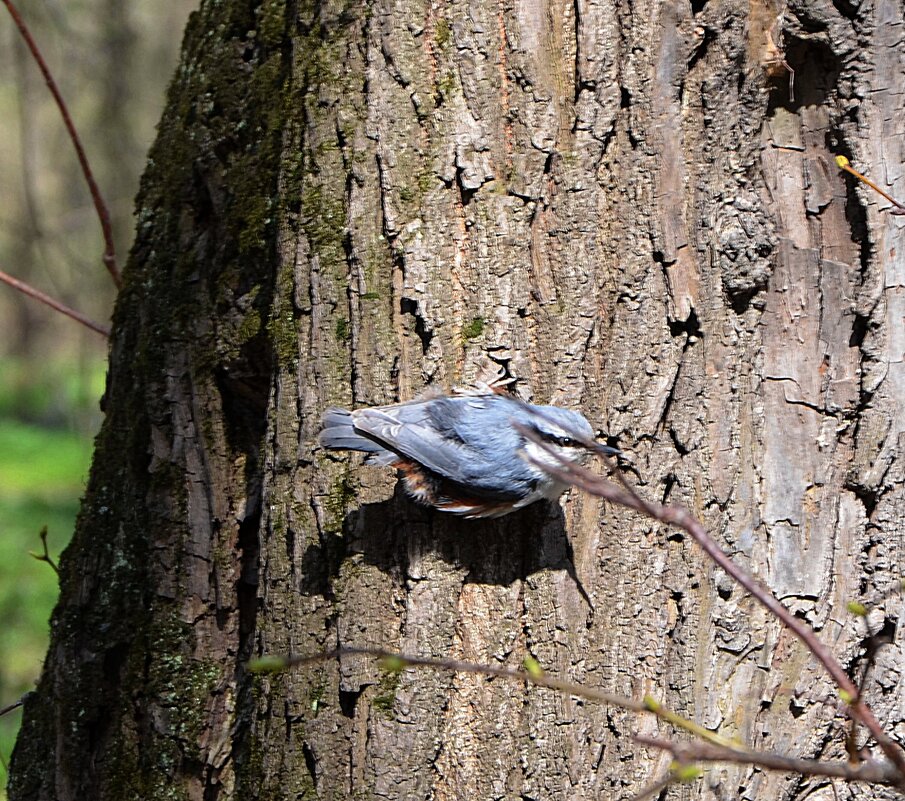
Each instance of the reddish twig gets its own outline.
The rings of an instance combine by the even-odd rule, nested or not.
[[[28,694],[26,694],[16,701],[10,704],[0,708],[0,718],[20,707],[24,705],[25,700]]]
[[[668,716],[649,700],[639,701],[604,692],[581,684],[565,681],[548,675],[536,665],[519,670],[450,659],[413,656],[377,648],[348,646],[308,655],[268,656],[248,662],[248,669],[255,673],[275,673],[294,667],[312,665],[352,656],[363,656],[378,659],[383,669],[395,673],[407,668],[422,668],[480,675],[544,687],[588,700],[637,712],[648,712],[684,729],[686,721],[674,715]],[[770,752],[753,751],[708,732],[711,736],[708,741],[685,744],[659,739],[638,736],[634,738],[638,743],[672,752],[680,766],[702,761],[717,761],[756,765],[769,769],[808,775],[901,786],[901,777],[893,764],[868,761],[856,766],[844,762],[794,759]],[[678,769],[667,781],[687,781],[696,776],[697,772]],[[648,796],[647,787],[638,798]]]
[[[659,712],[644,702],[606,692],[551,676],[538,667],[528,670],[520,670],[479,664],[459,660],[423,657],[398,653],[380,648],[345,646],[327,651],[309,655],[268,656],[248,662],[249,671],[262,673],[279,672],[288,668],[310,665],[351,656],[362,656],[378,659],[386,670],[396,672],[409,667],[422,668],[480,675],[533,684],[583,698],[587,700],[636,712],[648,712],[659,716]]]
[[[628,801],[645,801],[650,798],[660,797],[665,789],[677,781],[675,777],[671,772],[664,777],[651,783],[643,788]]]
[[[859,696],[858,690],[830,649],[822,643],[809,625],[795,616],[764,586],[731,559],[707,532],[702,524],[682,507],[666,506],[642,499],[619,470],[615,471],[622,487],[597,475],[580,465],[565,460],[530,427],[514,424],[517,430],[559,462],[559,468],[524,455],[533,464],[561,481],[575,486],[593,495],[643,513],[664,524],[677,526],[686,531],[710,558],[803,642],[806,647],[827,671],[835,682],[852,715],[866,727],[886,756],[900,772],[900,786],[905,787],[905,751],[890,739],[869,707]],[[598,444],[571,430],[569,435],[585,444],[590,449],[602,456]]]
[[[679,743],[659,738],[636,735],[633,739],[640,744],[669,752],[681,763],[702,762],[728,762],[738,764],[755,765],[766,769],[803,775],[843,779],[847,781],[862,781],[877,784],[901,787],[901,777],[896,766],[890,763],[867,761],[856,765],[848,762],[836,761],[829,762],[794,758],[772,752],[755,751],[744,749],[729,748],[707,743]]]
[[[839,155],[835,159],[838,167],[847,172],[871,188],[889,202],[893,204],[894,208],[888,210],[890,214],[901,216],[905,214],[905,204],[900,202],[867,177],[850,166],[849,160],[845,156]]]
[[[105,248],[102,259],[117,288],[121,288],[122,282],[116,259],[112,228],[109,211],[95,180],[82,144],[69,113],[68,108],[42,55],[28,28],[12,0],[2,0],[18,29],[37,64],[53,97],[57,104],[75,150],[84,176],[89,188],[100,223],[105,244]]]
[[[432,658],[406,655],[378,648],[347,646],[311,655],[267,656],[247,663],[252,672],[277,672],[292,667],[320,663],[334,658],[341,659],[348,656],[364,656],[379,659],[386,670],[397,672],[407,667],[422,668],[480,675],[540,686],[593,702],[641,713],[649,713],[678,729],[683,730],[705,741],[725,747],[733,745],[732,741],[670,710],[649,696],[640,701],[606,692],[583,684],[571,682],[549,675],[531,658],[526,659],[524,671],[445,658]]]
[[[37,300],[80,323],[105,337],[109,337],[110,329],[96,322],[22,281],[11,276],[0,270],[0,280],[24,294]]]
[[[45,562],[59,575],[59,568],[50,555],[47,542],[48,530],[48,526],[43,526],[39,534],[40,539],[43,547],[43,554],[39,554],[29,551],[29,555],[38,561]]]

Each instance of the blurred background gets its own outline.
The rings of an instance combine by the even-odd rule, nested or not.
[[[90,461],[92,441],[101,421],[98,403],[103,390],[107,350],[104,338],[0,283],[0,709],[15,702],[36,683],[47,644],[49,618],[58,590],[55,569],[30,555],[43,553],[40,532],[46,525],[49,552],[54,561],[69,541]],[[15,0],[62,91],[111,214],[120,269],[125,265],[132,238],[134,195],[163,105],[165,89],[176,66],[184,25],[197,0]],[[107,325],[116,291],[101,259],[104,246],[96,213],[56,106],[5,7],[0,11],[0,269]],[[17,710],[0,718],[0,799],[5,799],[6,770],[22,712]]]

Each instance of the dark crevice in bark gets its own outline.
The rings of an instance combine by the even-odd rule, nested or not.
[[[702,38],[693,51],[690,56],[687,63],[687,72],[690,73],[707,54],[710,44],[716,39],[716,34],[711,28],[707,27],[704,31]]]
[[[310,776],[315,791],[317,790],[318,780],[315,755],[310,745],[306,741],[302,745],[303,755],[306,767]]]
[[[463,169],[457,166],[455,174],[455,183],[459,193],[459,199],[463,209],[469,205],[477,192],[477,187],[466,187],[463,180]]]
[[[838,82],[842,69],[841,61],[828,44],[816,39],[802,39],[791,35],[788,40],[785,52],[785,60],[794,73],[794,99],[789,90],[789,77],[780,71],[771,81],[772,88],[767,116],[778,106],[796,113],[803,107],[824,105],[836,95]]]
[[[300,576],[299,591],[306,595],[319,595],[331,602],[336,600],[332,582],[339,572],[340,565],[347,555],[347,540],[341,533],[324,530],[319,521],[319,516],[312,499],[312,519],[316,521],[318,542],[310,544],[305,548],[299,572]],[[354,490],[344,477],[340,493],[344,496],[348,494],[354,494]],[[354,525],[347,516],[344,525],[344,530],[350,530]]]
[[[595,170],[601,170],[602,163],[617,132],[617,118],[614,116],[611,124],[602,137],[596,134],[592,134],[595,140],[600,143],[600,149],[594,161]],[[577,132],[577,127],[573,127],[573,134]]]
[[[672,443],[676,451],[680,456],[684,456],[690,454],[690,449],[680,441],[678,435],[674,429],[670,428],[669,432]]]
[[[673,403],[675,399],[675,391],[680,377],[682,366],[681,360],[676,367],[676,372],[670,385],[669,391],[656,425],[656,430],[664,430],[666,426]]]
[[[885,617],[881,626],[876,632],[870,632],[861,642],[861,647],[864,653],[864,668],[862,672],[861,683],[865,682],[865,673],[869,673],[870,669],[876,661],[877,652],[884,646],[895,642],[898,625],[896,620],[890,617]]]
[[[259,465],[261,448],[266,429],[266,414],[270,388],[270,372],[273,355],[265,336],[261,335],[248,342],[238,357],[215,368],[214,374],[223,404],[225,429],[228,444],[233,451],[245,454],[248,459],[246,466],[246,477],[250,494],[260,485]]]
[[[701,328],[700,321],[694,309],[692,309],[685,320],[672,320],[668,322],[669,331],[672,337],[676,337],[684,335],[689,338],[692,337],[699,339],[703,339],[703,332]],[[686,339],[684,346],[686,350],[692,343]]]
[[[239,531],[239,545],[241,569],[240,577],[236,588],[239,607],[239,629],[238,660],[240,665],[252,656],[258,606],[257,592],[259,577],[259,531],[262,510],[259,500],[253,511],[240,522]]]
[[[424,318],[420,313],[417,301],[413,299],[403,297],[400,301],[400,312],[405,315],[412,315],[415,319],[415,331],[421,342],[423,356],[426,355],[430,347],[433,336],[432,330],[426,327]]]
[[[401,360],[398,354],[393,356],[389,372],[391,387],[392,385],[392,398],[394,402],[398,402],[401,400],[400,393],[400,368]]]
[[[867,333],[869,321],[869,317],[857,313],[853,314],[852,329],[848,344],[852,347],[860,348],[863,344]]]
[[[347,718],[354,719],[358,701],[362,694],[363,690],[344,690],[340,689],[338,692],[338,697],[341,713]]]
[[[839,14],[843,17],[854,22],[858,19],[860,10],[858,5],[848,0],[832,0],[832,4]]]
[[[759,287],[754,287],[749,290],[737,290],[731,293],[727,293],[727,298],[730,307],[735,314],[739,316],[743,315],[751,307],[753,302],[757,296],[763,294],[763,288]]]
[[[207,773],[207,781],[204,787],[203,796],[203,801],[216,801],[220,798],[223,787],[218,781],[211,781],[211,777]]]
[[[343,337],[348,345],[349,361],[350,383],[353,407],[359,404],[358,394],[360,383],[357,354],[358,350],[358,340],[361,328],[359,323],[361,315],[360,300],[359,292],[355,278],[355,269],[356,257],[350,233],[347,229],[342,238],[342,244],[347,269],[346,290],[347,316],[348,326],[346,331],[337,330],[337,335],[344,333]],[[351,175],[347,174],[345,200],[346,209],[350,206],[351,190]]]
[[[565,540],[565,548],[566,572],[572,580],[577,590],[587,605],[591,613],[595,612],[595,607],[591,599],[579,577],[576,570],[574,551],[571,540],[566,535]]]
[[[673,489],[677,482],[677,478],[674,473],[670,473],[665,476],[663,481],[664,487],[660,501],[661,504],[666,504],[671,494]]]
[[[871,519],[878,503],[880,495],[876,488],[865,486],[856,481],[852,476],[845,484],[845,488],[851,491],[863,506],[867,520]]]

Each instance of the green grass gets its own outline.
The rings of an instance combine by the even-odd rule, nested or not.
[[[106,365],[102,352],[81,359],[52,357],[44,361],[7,357],[0,358],[0,420],[7,418],[54,428],[85,430],[96,430],[101,418],[97,401],[104,389]]]
[[[33,687],[40,671],[48,640],[48,620],[58,593],[57,576],[50,566],[33,558],[30,553],[42,553],[40,530],[47,526],[50,555],[56,561],[70,538],[90,459],[92,440],[87,436],[35,426],[0,417],[0,622],[0,708],[12,702]],[[4,797],[6,769],[22,714],[18,710],[0,718],[0,798]]]

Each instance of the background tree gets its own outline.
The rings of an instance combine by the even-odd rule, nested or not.
[[[147,0],[88,0],[74,5],[19,0],[17,6],[44,54],[86,144],[95,175],[108,200],[118,253],[126,254],[132,238],[132,210],[140,172],[162,107],[163,91],[176,60],[179,33],[195,0],[178,0],[163,7]],[[115,289],[105,271],[96,269],[103,246],[91,199],[57,108],[15,25],[3,9],[4,23],[0,31],[0,68],[6,78],[7,91],[0,95],[0,180],[3,186],[4,209],[0,219],[0,268],[45,290],[97,320],[108,320]],[[4,382],[15,383],[19,376],[13,367],[25,361],[33,374],[47,371],[58,378],[71,365],[93,365],[99,350],[97,336],[4,288],[0,294],[0,351]],[[57,398],[46,408],[29,409],[33,418],[56,422],[67,415],[65,386],[53,385]],[[86,421],[83,411],[77,422],[90,429],[98,416]]]
[[[629,796],[665,771],[668,757],[639,748],[629,735],[655,732],[656,724],[559,694],[468,676],[408,672],[389,676],[362,658],[266,677],[248,675],[243,662],[256,654],[316,651],[347,643],[515,666],[529,653],[550,671],[630,696],[653,694],[684,715],[755,745],[799,755],[845,756],[845,737],[834,690],[800,646],[672,530],[573,493],[563,511],[538,506],[501,521],[467,522],[422,510],[395,495],[387,475],[320,452],[313,445],[322,408],[409,399],[426,385],[468,381],[482,355],[507,367],[525,397],[580,407],[629,453],[641,492],[687,505],[859,674],[866,629],[844,612],[853,597],[876,605],[870,625],[886,635],[866,696],[901,738],[901,598],[889,595],[902,562],[900,436],[901,223],[837,174],[832,155],[842,151],[901,191],[899,61],[900,3],[766,3],[318,4],[206,2],[193,18],[139,201],[137,239],[117,307],[103,426],[75,540],[65,556],[50,653],[13,759],[12,798],[232,797],[553,798]],[[727,766],[684,793],[747,798],[833,798],[833,786]]]
[[[71,536],[101,415],[97,404],[104,385],[108,346],[102,337],[0,284],[0,621],[0,710],[35,686],[50,636],[47,621],[58,594],[57,574],[28,555],[42,552],[38,532],[47,526],[49,550],[55,558]],[[182,27],[195,0],[175,0],[162,5],[152,0],[81,0],[75,3],[18,0],[15,5],[41,50],[73,117],[108,205],[121,266],[132,239],[132,211],[139,177],[163,107],[165,89],[177,63]],[[92,202],[56,105],[7,7],[0,3],[0,198],[0,270],[66,302],[106,327],[113,307],[114,284],[99,262],[104,246]],[[7,767],[22,713],[15,711],[0,717],[0,799],[6,799]]]

